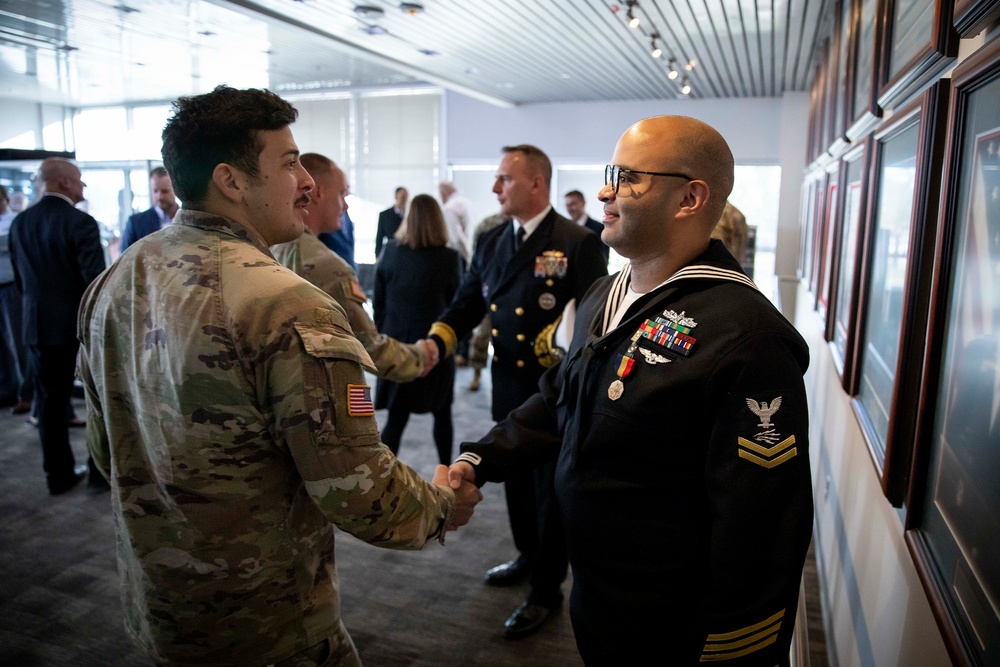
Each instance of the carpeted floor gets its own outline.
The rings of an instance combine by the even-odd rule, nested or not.
[[[503,639],[500,633],[504,619],[523,599],[527,588],[495,589],[482,584],[483,571],[514,556],[502,486],[486,485],[485,496],[469,526],[448,535],[446,547],[435,543],[418,552],[400,552],[374,548],[342,533],[337,536],[336,554],[341,578],[343,618],[367,667],[575,667],[582,664],[576,650],[567,608],[537,635],[516,642]],[[150,666],[150,660],[134,646],[124,632],[114,554],[113,525],[108,494],[88,496],[83,487],[57,497],[47,495],[36,430],[24,419],[3,408],[0,419],[0,665],[59,667]],[[489,375],[478,394],[466,391],[472,371],[459,368],[454,408],[456,443],[482,435],[492,424],[489,415]],[[399,457],[429,479],[436,461],[429,415],[413,415],[405,432]],[[80,463],[86,460],[82,429],[73,429],[73,444]],[[821,642],[811,626],[809,640]],[[76,402],[79,415],[84,413],[82,401]]]

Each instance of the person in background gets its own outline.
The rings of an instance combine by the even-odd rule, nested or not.
[[[786,666],[794,628],[802,570],[812,531],[813,506],[804,379],[810,350],[796,330],[755,287],[720,241],[710,239],[734,182],[734,158],[722,135],[700,120],[663,115],[634,123],[619,139],[599,197],[604,204],[605,241],[629,263],[619,273],[596,283],[578,307],[574,339],[562,363],[542,376],[538,392],[477,443],[463,443],[461,456],[451,469],[453,483],[499,481],[516,471],[556,460],[556,493],[565,523],[573,575],[571,614],[578,647],[586,665],[630,665],[656,663],[686,667],[711,662],[742,667]]]
[[[29,368],[29,359],[22,335],[22,313],[21,296],[16,286],[9,248],[9,229],[15,215],[8,207],[8,190],[0,184],[0,404],[6,405],[13,404],[12,414],[23,414],[31,411],[34,389],[34,383]]]
[[[340,217],[338,229],[331,232],[323,232],[318,235],[319,240],[348,264],[354,272],[358,271],[355,259],[355,247],[354,224],[346,209]]]
[[[493,418],[498,421],[536,392],[542,372],[558,363],[561,352],[554,344],[555,332],[567,303],[573,298],[578,303],[593,282],[608,272],[596,235],[560,216],[550,205],[552,165],[547,155],[534,145],[504,146],[493,189],[507,222],[483,233],[457,295],[427,333],[440,346],[442,359],[454,353],[459,342],[489,314],[494,352],[491,367]],[[563,603],[561,586],[567,575],[565,536],[552,492],[554,468],[551,464],[509,475],[505,481],[506,498],[517,557],[486,572],[487,585],[509,586],[530,580],[530,590],[524,602],[508,617],[503,630],[505,638],[516,639],[535,633],[548,622]]]
[[[24,343],[30,351],[44,469],[50,494],[57,495],[73,489],[87,474],[87,466],[77,466],[70,444],[68,429],[73,418],[71,402],[79,343],[75,329],[76,316],[84,290],[106,268],[98,223],[92,216],[75,207],[84,200],[84,187],[80,170],[73,162],[59,158],[46,158],[40,165],[38,177],[44,186],[44,194],[40,200],[20,213],[11,223],[9,247],[15,282],[21,296]],[[91,462],[89,484],[93,491],[105,489],[107,484]]]
[[[573,190],[566,193],[564,200],[565,206],[570,220],[581,226],[585,227],[595,234],[600,239],[605,226],[600,222],[590,217],[587,213],[585,199],[583,193],[578,190]],[[601,239],[601,246],[606,262],[610,255],[610,249],[606,243]]]
[[[153,204],[148,210],[131,215],[128,219],[121,237],[119,248],[119,253],[123,253],[128,247],[144,236],[160,230],[171,223],[179,208],[170,177],[166,169],[162,167],[157,167],[150,171],[149,185],[150,197]]]
[[[375,253],[378,258],[384,245],[389,239],[393,238],[401,223],[406,209],[408,198],[408,190],[403,187],[397,187],[394,194],[394,201],[393,205],[380,212],[378,220],[375,243]]]
[[[472,332],[468,348],[468,364],[473,370],[473,376],[467,389],[474,392],[480,389],[482,372],[489,361],[490,325],[488,313]],[[480,238],[484,232],[505,222],[503,215],[498,212],[485,218],[476,226],[473,236],[473,253],[477,246]]]
[[[720,239],[736,260],[742,265],[747,251],[748,239],[748,228],[744,214],[727,200],[724,211],[712,233],[712,238]]]
[[[386,243],[376,269],[374,306],[376,327],[402,341],[426,342],[424,335],[436,317],[451,301],[461,280],[461,265],[458,253],[447,246],[448,234],[441,208],[430,195],[420,194],[412,199],[394,239]],[[454,432],[451,411],[455,379],[455,358],[450,357],[440,362],[428,376],[411,383],[401,384],[385,379],[378,380],[375,409],[388,409],[388,419],[382,430],[383,441],[394,453],[398,453],[403,431],[411,414],[431,413],[433,417],[433,435],[440,463],[451,463]]]
[[[471,250],[472,218],[470,209],[471,205],[467,198],[460,194],[452,182],[447,180],[441,180],[439,184],[439,194],[442,204],[442,209],[448,234],[448,246],[458,252],[463,262],[463,267],[467,266],[471,256]]]
[[[79,371],[88,400],[88,446],[112,484],[118,558],[127,629],[158,665],[360,665],[359,655],[340,617],[333,526],[373,545],[415,550],[467,521],[481,493],[448,489],[443,465],[428,484],[381,445],[364,371],[375,369],[361,344],[353,337],[343,309],[326,294],[274,260],[268,247],[300,236],[314,181],[300,164],[291,128],[297,110],[269,91],[220,86],[208,94],[178,99],[163,131],[163,159],[184,206],[168,229],[140,240],[90,287],[81,305],[77,331],[82,342]]]
[[[350,192],[346,174],[330,158],[314,153],[305,153],[298,158],[315,182],[310,194],[311,201],[306,213],[304,233],[295,240],[271,246],[270,251],[279,262],[331,296],[345,311],[353,334],[364,346],[374,362],[378,376],[398,382],[408,382],[429,372],[436,362],[437,348],[422,341],[409,346],[380,333],[364,308],[367,298],[358,281],[354,270],[339,256],[333,252],[317,238],[319,234],[336,232],[347,211],[346,195]]]

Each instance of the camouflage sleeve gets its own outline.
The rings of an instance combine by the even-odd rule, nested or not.
[[[419,377],[423,369],[421,357],[415,345],[403,343],[393,338],[379,333],[375,324],[364,309],[363,304],[367,298],[357,280],[352,276],[344,276],[337,287],[329,292],[332,297],[343,306],[355,336],[362,344],[373,360],[378,377],[395,382],[409,382]]]
[[[77,361],[77,376],[83,385],[87,410],[86,431],[86,440],[89,452],[95,464],[106,478],[111,479],[111,453],[103,409],[98,396],[89,364],[85,348],[81,346]],[[84,341],[90,340],[86,329],[89,325],[92,296],[97,290],[99,279],[89,286],[82,299],[77,322],[77,335],[79,340]]]
[[[274,411],[275,440],[286,443],[309,494],[328,519],[343,530],[373,545],[395,548],[420,548],[433,537],[443,538],[443,530],[454,508],[454,492],[425,482],[415,471],[397,460],[380,441],[369,389],[362,367],[373,370],[369,356],[358,341],[351,336],[346,318],[340,309],[316,308],[312,316],[294,318],[273,333],[277,337],[262,348],[271,350],[263,361],[267,399]]]

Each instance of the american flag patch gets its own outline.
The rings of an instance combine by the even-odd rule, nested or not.
[[[374,407],[372,402],[370,385],[362,385],[348,384],[348,412],[350,416],[374,416]]]

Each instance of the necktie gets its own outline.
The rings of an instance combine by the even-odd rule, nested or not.
[[[515,235],[514,240],[514,252],[517,253],[520,248],[523,244],[526,233],[526,230],[522,227],[519,226]]]

